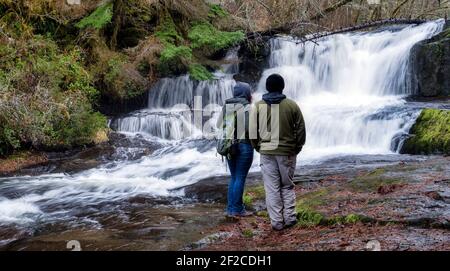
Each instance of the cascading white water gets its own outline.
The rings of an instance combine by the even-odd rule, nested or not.
[[[360,154],[383,154],[396,152],[398,145],[392,144],[392,139],[397,135],[406,133],[414,120],[414,114],[401,109],[405,102],[402,98],[412,94],[407,84],[408,61],[410,50],[417,42],[429,38],[443,30],[443,20],[416,26],[411,26],[395,31],[387,29],[373,33],[359,33],[336,35],[324,38],[315,43],[297,44],[286,38],[278,38],[271,41],[270,69],[265,71],[258,89],[263,92],[265,79],[272,73],[280,73],[286,80],[285,94],[296,101],[302,109],[306,121],[307,133],[307,142],[302,155],[305,159],[327,155],[362,153]]]
[[[402,29],[331,36],[318,41],[318,45],[311,43],[297,45],[283,38],[272,39],[272,50],[269,69],[265,71],[259,84],[257,97],[263,93],[265,77],[275,72],[284,76],[286,80],[285,94],[298,102],[303,111],[307,125],[307,143],[300,157],[302,163],[316,161],[331,156],[353,154],[384,154],[394,152],[393,139],[405,132],[418,113],[405,107],[404,95],[411,94],[405,83],[409,50],[416,42],[431,37],[442,30],[443,20],[415,26],[409,26]],[[124,161],[118,164],[108,165],[71,175],[52,174],[35,177],[6,178],[0,179],[0,224],[17,223],[37,223],[44,221],[77,218],[77,210],[88,209],[99,210],[94,206],[107,202],[113,202],[139,195],[169,196],[172,190],[211,176],[226,174],[225,167],[215,154],[214,141],[199,139],[200,132],[197,128],[189,127],[192,132],[188,138],[183,138],[180,127],[192,125],[174,106],[181,103],[192,106],[195,94],[203,96],[203,104],[216,103],[220,105],[231,95],[234,82],[232,75],[237,72],[237,65],[232,60],[237,59],[237,50],[230,52],[226,59],[232,61],[215,74],[218,79],[208,82],[195,83],[186,76],[162,80],[150,93],[148,109],[135,112],[113,122],[116,129],[129,135],[142,134],[162,143],[163,147],[152,154],[135,161]],[[252,170],[258,170],[257,160]]]

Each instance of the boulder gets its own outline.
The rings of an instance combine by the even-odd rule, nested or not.
[[[424,109],[413,126],[410,131],[411,136],[406,140],[401,149],[401,153],[414,154],[439,154],[450,155],[450,110],[428,109]]]
[[[432,38],[421,42],[415,45],[412,49],[410,57],[410,65],[409,69],[410,77],[410,85],[413,93],[424,97],[450,96],[450,21],[447,21],[443,32]]]

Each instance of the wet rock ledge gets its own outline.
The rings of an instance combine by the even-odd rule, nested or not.
[[[447,21],[442,33],[428,40],[420,42],[414,46],[411,52],[410,61],[411,85],[413,92],[425,97],[450,96],[450,77],[448,76],[450,73],[450,21]]]

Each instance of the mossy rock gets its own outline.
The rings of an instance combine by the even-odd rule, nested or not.
[[[248,188],[246,190],[243,196],[243,201],[247,208],[253,208],[255,201],[265,199],[265,193],[264,186],[260,185],[261,186],[256,186]]]
[[[415,154],[423,154],[427,155],[432,154],[441,154],[450,155],[450,110],[428,109],[424,109],[413,126],[410,131],[411,137],[407,139],[402,148],[402,153]]]
[[[211,24],[206,22],[201,22],[193,25],[188,34],[188,37],[191,42],[191,48],[200,50],[206,55],[211,55],[218,51],[222,49],[228,48],[235,45],[244,40],[245,35],[242,31],[238,31],[232,32],[221,31],[216,28]]]

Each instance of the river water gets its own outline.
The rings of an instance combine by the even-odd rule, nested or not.
[[[51,174],[36,176],[26,176],[0,179],[0,226],[34,233],[37,229],[57,224],[68,228],[73,227],[102,228],[102,214],[125,214],[123,202],[136,197],[162,199],[163,205],[183,203],[183,190],[176,189],[205,179],[226,174],[226,166],[216,154],[214,141],[207,138],[211,134],[204,132],[215,123],[216,111],[231,94],[234,84],[233,75],[238,72],[238,55],[236,49],[229,52],[221,69],[215,73],[216,80],[195,83],[187,76],[163,79],[150,90],[148,108],[134,112],[112,121],[112,128],[131,137],[140,136],[147,140],[160,143],[162,147],[152,154],[135,161],[123,160],[71,175],[67,174]],[[408,59],[411,48],[418,42],[429,38],[442,31],[444,21],[440,20],[419,25],[386,28],[371,32],[342,34],[323,38],[314,43],[298,44],[289,37],[278,37],[270,40],[271,52],[269,62],[270,67],[264,71],[254,95],[254,100],[258,100],[264,92],[264,81],[271,73],[279,73],[285,78],[286,84],[285,94],[299,104],[305,117],[307,132],[307,143],[299,158],[299,166],[312,166],[341,157],[388,155],[390,159],[398,153],[402,142],[420,111],[420,105],[407,102],[405,98],[413,94],[408,85]],[[187,109],[195,105],[195,96],[203,98],[197,102],[198,108],[211,115],[201,117],[202,127],[195,126]],[[10,236],[0,236],[4,245],[14,239]],[[251,171],[259,171],[257,155]]]

